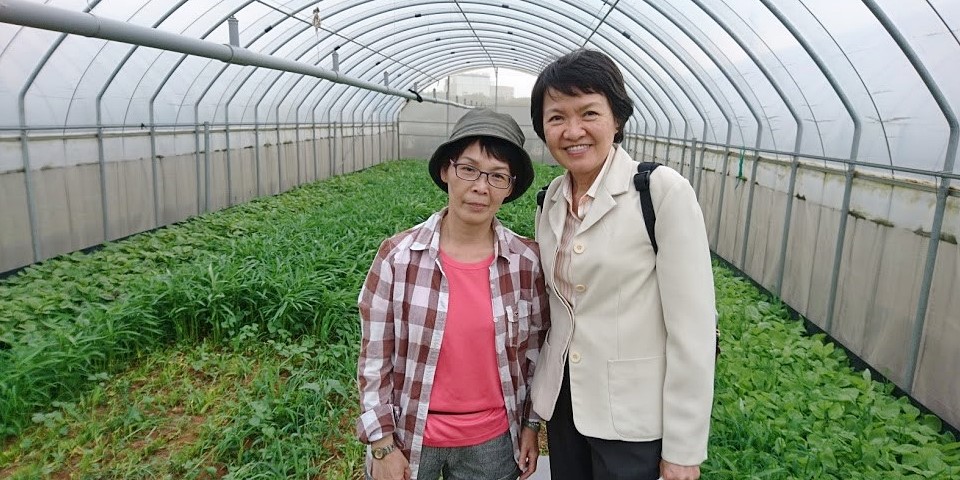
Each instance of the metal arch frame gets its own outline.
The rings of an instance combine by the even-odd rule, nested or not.
[[[439,64],[444,64],[452,66],[456,64],[446,61],[447,57],[439,52],[431,55],[421,64],[432,67]],[[477,51],[470,51],[472,52],[462,54],[458,53],[458,57],[457,61],[463,62],[464,68],[468,68],[465,66],[483,58],[479,56]],[[362,94],[358,91],[345,92],[346,98],[341,97],[340,101],[341,108],[346,109],[353,104],[355,96]],[[495,48],[488,48],[488,53],[493,52],[499,59],[501,53],[509,53],[509,50],[505,51],[500,50],[500,46]],[[358,108],[372,96],[367,95],[362,98],[356,100],[357,105],[354,109]],[[365,106],[361,111],[365,111]],[[361,113],[360,119],[364,115]]]
[[[542,44],[534,43],[532,36],[511,34],[495,30],[487,30],[488,33],[492,32],[498,35],[497,39],[505,40],[511,38],[520,39],[523,41],[513,43],[518,43],[535,48],[541,48]],[[423,35],[414,34],[410,29],[403,33],[408,36],[399,41],[394,38],[389,39],[399,48],[402,43],[415,38],[427,37]],[[446,33],[444,34],[454,33],[459,30],[452,29],[438,30],[433,30],[429,32],[431,35],[435,35],[439,33]],[[396,78],[407,75],[409,73],[413,75],[418,72],[403,71]],[[521,56],[521,51],[513,49],[510,49],[515,52],[515,56]],[[305,101],[310,92],[302,95]],[[489,25],[502,28],[502,26],[491,23]],[[404,85],[409,84],[409,80],[405,83],[400,83]],[[316,85],[309,90],[311,91],[315,89]],[[522,69],[522,66],[512,68]],[[420,45],[426,45],[429,43],[425,42]],[[429,42],[430,45],[436,42]],[[412,83],[419,83],[417,80]],[[520,32],[527,33],[525,30]],[[503,35],[502,39],[499,35]],[[527,42],[528,38],[531,42]],[[418,73],[426,73],[422,71]],[[415,80],[411,78],[410,80]]]
[[[214,75],[212,79],[196,98],[193,102],[194,118],[195,124],[199,124],[199,105],[201,101],[211,89],[215,80],[222,76],[227,69],[234,64],[226,63],[220,66],[220,70]],[[243,4],[230,11],[229,14],[221,18],[208,29],[201,38],[205,38],[222,25],[229,17],[234,15],[256,1],[254,0],[245,0]],[[190,82],[190,87],[187,88],[187,92],[194,90],[194,85],[200,88],[198,81],[204,76],[204,71],[216,69],[212,60],[205,65],[199,68],[198,74],[194,76],[194,80]],[[249,48],[266,33],[261,29],[259,33],[249,40],[245,48]],[[190,55],[183,55],[177,63],[171,70],[168,78],[175,72]],[[178,110],[178,118],[179,116],[179,110],[183,109],[187,101],[187,95],[185,95]],[[216,117],[216,109],[213,116]]]
[[[683,138],[686,138],[689,132],[689,123],[686,116],[687,111],[685,108],[681,108],[672,90],[664,85],[660,75],[657,75],[650,71],[649,67],[631,57],[630,60],[638,66],[660,89],[667,96],[683,123],[684,127]],[[669,114],[664,110],[667,126],[666,136],[670,137],[672,133],[673,123]],[[692,100],[684,89],[680,87],[681,92],[688,100],[695,111],[700,114],[696,104]],[[653,92],[646,88],[644,80],[637,76],[637,80],[653,98],[658,97]],[[664,156],[667,161],[670,157],[670,143],[668,143]],[[656,149],[655,147],[652,156],[653,161],[656,161]],[[627,63],[621,58],[620,65]],[[670,72],[666,71],[669,77]]]
[[[575,18],[574,20],[576,20]],[[452,72],[452,69],[451,70]]]
[[[474,68],[473,64],[480,60],[476,54],[479,50],[462,50],[469,47],[469,43],[452,42],[444,45],[433,45],[429,43],[423,44],[429,47],[421,50],[421,63],[432,68],[443,65],[450,67],[458,65],[456,69],[448,68],[439,71],[455,71]],[[506,63],[506,61],[520,56],[516,51],[510,49],[509,44],[501,45],[488,42],[489,50]],[[456,58],[451,59],[450,52],[445,51],[444,48],[457,48]],[[341,104],[344,108],[349,105],[349,101]],[[408,78],[406,83],[410,84],[412,80]],[[484,68],[481,63],[477,68]],[[403,74],[397,76],[399,81]],[[549,48],[540,45],[541,49]]]
[[[693,23],[678,11],[677,15],[685,22],[680,21],[667,13],[659,6],[648,0],[643,0],[675,26],[697,45],[700,49],[714,64],[725,77],[744,102],[757,124],[756,148],[759,148],[762,134],[762,125],[759,115],[738,83],[734,81],[729,72],[718,59],[717,55],[703,44],[700,37],[692,33],[684,22]],[[727,168],[729,161],[729,153],[725,153],[723,161],[724,168],[720,178],[720,190],[718,194],[717,209],[717,219],[714,229],[714,239],[715,245],[719,246],[720,230],[726,186]],[[724,149],[730,148],[730,137],[732,132],[728,130]],[[719,52],[728,63],[732,64],[723,52]],[[734,66],[733,70],[737,72],[742,82],[743,76]],[[707,40],[712,44],[714,42]]]
[[[638,48],[662,69],[666,72],[668,77],[675,82],[677,86],[686,97],[700,118],[704,128],[702,139],[706,137],[707,130],[710,126],[706,116],[707,110],[704,106],[698,94],[692,90],[681,72],[674,67],[651,45],[644,40],[636,38],[632,35],[626,38],[631,43]],[[696,72],[688,66],[684,59],[678,58],[693,76],[694,75],[708,94],[712,93],[703,83]],[[645,70],[650,77],[657,77],[644,67],[644,63],[637,61],[638,65]],[[620,13],[639,25],[629,14],[622,11]],[[718,109],[723,109],[718,101],[714,99]],[[647,29],[646,25],[641,25],[641,28]],[[663,40],[655,36],[663,44]],[[613,23],[609,24],[613,27]]]
[[[584,27],[585,31],[589,31],[592,27],[585,23],[583,19],[572,16],[570,12],[564,11],[552,6],[536,4],[532,5],[523,4],[523,7],[538,8],[551,12],[558,17],[563,17],[567,19],[569,24],[578,24]],[[600,31],[599,26],[591,36],[596,35],[610,42],[615,48],[625,55],[629,53],[622,47],[622,45],[608,37],[606,33]],[[598,18],[591,12],[587,12],[582,6],[570,1],[564,0],[563,4],[571,7],[574,12],[579,11],[584,12],[588,18]],[[541,15],[533,13],[533,10],[528,10],[516,7],[511,7],[511,11],[521,12],[536,18],[546,18]],[[640,76],[634,71],[621,66],[637,83],[643,83],[641,74]],[[654,109],[647,107],[650,111],[651,118],[654,123],[654,133],[659,129],[659,123],[653,113]],[[669,121],[669,116],[660,101],[655,96],[654,99],[663,115]],[[616,32],[613,38],[620,38],[621,32]],[[635,93],[635,96],[643,102],[642,97]],[[626,82],[631,89],[631,82]],[[577,42],[577,49],[581,45]],[[648,88],[644,87],[648,92]],[[559,32],[552,32],[555,34]]]
[[[111,241],[109,223],[109,203],[107,199],[105,146],[103,140],[104,133],[102,117],[102,100],[111,85],[127,62],[140,47],[135,45],[131,47],[104,82],[95,99],[95,110],[97,129],[98,160],[100,176],[101,202],[104,241]],[[165,21],[177,9],[188,0],[180,0],[178,4],[169,10],[151,25],[154,29]],[[103,47],[93,58],[97,58],[103,51]],[[69,112],[65,117],[65,121],[69,116]],[[94,64],[92,59],[90,65]],[[109,43],[105,42],[104,47]],[[151,156],[155,158],[155,153]]]
[[[369,2],[358,1],[354,3],[342,3],[337,5],[338,10],[332,10],[327,18],[330,18],[357,7],[361,7]],[[293,16],[302,11],[308,8],[313,4],[307,4],[299,10],[294,9],[293,13],[281,12],[284,14],[284,18],[272,25],[273,29],[280,29],[280,24],[288,20],[303,21]],[[286,38],[282,42],[284,45],[294,40],[302,33],[309,28],[309,24],[307,27],[302,29],[291,35],[287,34]],[[331,34],[312,46],[319,47],[324,42],[329,41],[332,43],[341,43],[340,40],[334,38]],[[369,49],[367,45],[362,44],[357,40],[360,36],[353,36],[345,45],[350,46],[357,44]],[[376,15],[383,14],[390,14],[393,12],[386,12],[382,10],[372,10]],[[285,31],[295,30],[295,27],[289,27]],[[386,23],[375,26],[381,29]],[[267,94],[266,90],[263,94]],[[389,56],[383,55],[389,58]]]
[[[807,112],[810,114],[814,128],[817,132],[817,136],[820,141],[821,153],[825,155],[826,151],[823,144],[823,140],[816,114],[811,106],[804,92],[796,78],[783,62],[780,57],[767,43],[765,39],[732,7],[727,2],[727,0],[720,0],[723,4],[730,12],[734,16],[747,28],[766,49],[766,52],[776,59],[784,74],[786,74],[796,89],[802,100],[802,104],[807,107]]]
[[[68,34],[63,32],[52,43],[22,86],[18,94],[18,118],[20,126],[21,157],[24,168],[24,180],[27,199],[28,220],[31,232],[31,243],[34,263],[40,261],[42,253],[40,244],[36,202],[32,186],[33,182],[31,170],[26,120],[26,96],[30,88],[49,60],[65,39]],[[101,0],[93,0],[82,12],[87,13],[98,5]]]
[[[533,15],[526,11],[523,11],[519,9],[513,8],[512,11],[518,11],[522,13],[530,15],[537,19],[541,19],[544,17]],[[567,16],[571,21],[582,24],[579,19]],[[551,9],[556,13],[563,15],[566,15],[566,12],[559,12],[555,9]],[[491,6],[487,3],[483,3],[479,5],[487,6]],[[486,11],[480,13],[486,14]],[[524,25],[517,25],[521,27]],[[477,13],[476,11],[471,13]],[[585,24],[585,28],[587,27]],[[447,13],[449,12],[444,12]]]
[[[764,5],[781,23],[793,36],[821,71],[846,109],[854,125],[854,132],[849,160],[853,161],[857,158],[862,128],[862,123],[855,109],[831,71],[802,34],[792,23],[788,22],[782,12],[768,0],[760,0]],[[841,217],[835,254],[834,270],[832,275],[830,297],[828,301],[828,310],[825,329],[828,333],[832,333],[832,311],[835,305],[836,295],[836,284],[838,279],[850,199],[854,169],[854,163],[849,163],[846,173],[845,190],[841,208]],[[778,265],[779,273],[775,286],[776,295],[781,295],[783,273],[783,267],[786,258],[787,234],[789,230],[789,216],[785,221],[785,226]],[[790,195],[787,202],[788,208],[787,215],[791,215],[793,190],[795,186],[792,180],[790,187]],[[795,159],[791,166],[791,175],[795,180],[795,170],[798,166]]]
[[[99,104],[105,92],[129,58],[140,48],[134,44],[128,51],[114,69],[111,74],[104,83],[103,87],[98,94],[96,109],[100,108]],[[178,3],[163,14],[151,24],[151,28],[156,28],[165,21],[177,9],[184,4],[187,0],[178,0]],[[94,64],[94,60],[102,55],[109,42],[104,42],[100,47],[96,54],[92,55],[90,63],[87,66],[81,79],[86,76]],[[77,98],[77,92],[80,86],[80,82],[78,82],[73,91],[74,92],[64,116],[65,125],[70,116],[70,112]],[[100,112],[97,111],[98,125],[102,123],[99,119],[101,118]],[[147,4],[143,4],[134,14],[140,12]]]
[[[463,63],[457,63],[443,62],[446,67],[446,72],[443,74],[453,73],[451,72],[461,71],[469,68],[465,62],[477,58],[476,56],[470,57],[465,57],[464,55],[460,55],[457,61],[458,61]],[[647,105],[645,98],[634,91],[634,95],[640,98],[641,105],[639,105],[638,104],[638,109],[642,114],[644,110],[639,108],[642,104],[642,106],[651,112],[653,109]],[[436,58],[437,62],[442,62],[443,57],[442,55]],[[627,88],[633,89],[632,85]]]
[[[284,10],[260,0],[252,0],[268,8],[280,13],[286,17],[312,26],[312,23],[295,16],[311,7],[317,5],[312,0],[308,0],[304,6],[292,9],[292,13]],[[359,42],[354,38],[347,37],[320,25],[319,29],[331,35],[324,38],[323,41],[338,37],[350,44],[355,44],[372,51],[380,53],[366,45]],[[337,10],[334,14],[327,17],[328,21],[332,16],[350,9],[354,7],[361,6],[368,2],[355,3],[344,9]],[[384,56],[391,61],[411,69],[417,69],[415,67],[389,56]],[[338,44],[341,40],[336,41]],[[438,82],[438,79],[433,80]]]
[[[677,110],[682,112],[684,110]],[[448,12],[443,12],[446,13],[450,13]],[[482,12],[485,13],[487,12]]]
[[[564,12],[558,11],[557,9],[548,7],[544,5],[538,5],[538,7],[546,9],[552,12],[557,15],[565,16],[573,21],[578,21],[575,19],[570,17]],[[619,48],[619,50],[625,54],[628,53],[621,48],[619,43],[611,40],[604,32],[600,32],[599,37],[609,41],[615,46]],[[584,11],[580,7],[576,5],[571,2],[566,1],[563,3],[573,6],[573,10],[579,10]],[[641,81],[640,76],[631,71],[632,77],[638,81]],[[693,41],[699,45],[699,41],[695,38],[692,38]],[[718,64],[718,67],[722,72],[723,68]],[[615,38],[621,32],[616,32]],[[655,131],[659,129],[655,124]],[[703,49],[702,45],[700,49]],[[596,30],[599,32],[600,30]]]
[[[229,107],[234,97],[239,91],[239,86],[229,98],[224,106],[224,134],[226,150],[227,182],[227,189],[228,205],[232,205],[232,173],[229,128]],[[231,65],[232,64],[224,64],[193,102],[194,116],[195,122],[199,123],[199,108],[202,100]],[[257,191],[261,195],[262,173],[260,155],[259,130],[256,126],[257,121],[255,116],[255,163]],[[234,10],[227,16],[223,18],[208,31],[211,32],[239,10],[254,2],[251,0]],[[209,148],[205,148],[205,156],[204,167],[208,180],[210,175],[209,154]],[[210,202],[209,179],[206,184],[208,188],[205,190],[204,211],[208,211]],[[265,35],[266,31],[262,31],[248,42],[248,46],[256,42]],[[273,47],[270,55],[283,46],[282,42]],[[248,77],[260,69],[256,67],[249,69]],[[221,101],[212,113],[215,119],[219,105],[223,104],[221,93]],[[245,69],[239,68],[237,76]],[[199,147],[196,154],[199,155]],[[227,90],[225,86],[223,93]]]
[[[842,54],[847,63],[857,76],[864,93],[866,93],[871,102],[873,109],[877,116],[884,139],[888,157],[891,167],[893,166],[892,153],[890,149],[889,137],[886,132],[886,126],[873,94],[867,86],[860,72],[847,53],[841,46],[833,34],[820,20],[806,4],[803,0],[800,0],[800,4],[816,22],[837,48],[837,51]],[[826,150],[821,137],[821,153],[826,156]],[[819,123],[814,116],[813,122],[819,133]],[[809,111],[813,114],[812,107]]]
[[[369,26],[368,29],[356,35],[355,38],[359,38],[368,33],[376,31],[384,25],[379,25],[375,24]],[[457,12],[451,12],[447,11],[441,13],[451,16],[456,16]],[[436,2],[425,2],[423,3],[413,5],[415,6],[432,4]],[[462,21],[456,20],[458,21],[451,21],[450,23],[462,24]],[[390,22],[394,19],[385,19],[384,22]],[[488,15],[488,12],[482,12],[479,14]],[[387,41],[392,40],[392,38],[383,38]],[[376,66],[370,66],[371,70],[376,68]],[[396,12],[384,12],[391,14]],[[471,14],[475,14],[478,12],[471,12]],[[432,36],[436,32],[431,32]],[[484,23],[482,22],[472,22],[475,23]],[[428,13],[427,15],[434,14],[432,13]],[[502,25],[498,26],[503,29]],[[419,73],[426,73],[422,71]],[[421,12],[421,18],[423,15]],[[520,66],[515,68],[521,68]],[[411,16],[410,18],[415,18]]]
[[[634,39],[632,35],[627,40],[638,48],[663,70],[668,78],[674,82],[679,90],[687,99],[694,112],[699,116],[703,125],[703,138],[705,138],[708,126],[706,111],[698,95],[693,92],[681,73],[675,68],[658,52],[643,40]],[[652,79],[656,82],[665,93],[671,90],[662,84],[661,77],[653,72],[642,62],[628,56],[632,60]],[[675,106],[680,114],[684,124],[683,138],[686,139],[689,133],[689,124],[687,120],[687,109],[680,109],[673,100]],[[680,173],[683,174],[683,162],[681,153]],[[669,143],[665,156],[669,159]],[[616,30],[614,23],[609,24]],[[653,154],[655,159],[656,148]],[[670,135],[668,126],[668,138]]]
[[[718,99],[716,94],[720,95],[726,101],[726,108],[735,113],[734,107],[723,91],[713,78],[704,71],[698,62],[689,57],[689,53],[666,32],[658,27],[655,29],[650,27],[657,25],[652,22],[642,22],[633,17],[634,13],[627,11],[620,12],[657,40],[677,58],[695,78],[717,107],[727,124],[727,138],[729,139],[733,125],[733,120],[724,108],[724,104]],[[697,177],[696,190],[699,195],[702,172]],[[709,124],[714,133],[714,139],[718,141],[712,120]],[[705,149],[701,149],[700,160],[702,166]],[[706,143],[706,126],[701,140]],[[630,40],[635,43],[638,41],[631,36]],[[669,37],[671,42],[666,41],[663,37]],[[652,47],[644,42],[648,49]],[[711,84],[713,88],[708,87],[707,82]],[[682,75],[678,74],[682,80]]]
[[[484,12],[486,11],[482,12],[479,13],[483,14],[488,14],[488,12]],[[482,5],[489,6],[488,4],[484,4]],[[677,110],[682,112],[685,110]],[[476,12],[470,12],[473,13],[478,13]],[[681,112],[681,116],[683,115]],[[669,116],[666,117],[669,118]]]
[[[937,199],[931,233],[929,240],[924,271],[919,294],[915,319],[911,335],[911,354],[908,361],[905,383],[910,392],[914,390],[920,349],[935,266],[947,197],[951,183],[949,178],[943,178],[937,190]],[[867,7],[897,44],[923,81],[929,92],[933,96],[949,127],[950,134],[942,173],[952,173],[955,165],[960,137],[960,124],[955,110],[911,45],[902,35],[890,19],[874,0],[863,0]]]
[[[498,57],[505,60],[509,57],[517,57],[517,51],[511,47],[517,43],[511,43],[501,42],[500,39],[492,42],[488,42],[492,50],[498,53]],[[442,46],[436,47],[432,44],[436,42],[422,43],[432,48],[457,48],[459,51],[470,46],[466,37],[459,37],[465,41],[448,42]],[[425,49],[422,49],[418,58],[421,64],[426,64],[435,58],[435,54]],[[375,76],[379,72],[375,66],[365,71],[365,75]],[[414,37],[397,42],[398,48],[406,44],[407,40],[415,40],[419,37]],[[393,78],[400,78],[408,73],[416,73],[414,72],[400,72],[400,74]],[[406,85],[410,82],[401,82],[402,84]],[[396,41],[396,38],[391,40]],[[291,108],[290,111],[295,110]],[[287,116],[289,119],[289,112]]]
[[[169,68],[167,74],[164,78],[158,85],[151,96],[150,106],[151,112],[150,121],[154,123],[153,113],[154,103],[168,82],[189,55],[184,54],[175,62],[174,66]],[[228,18],[232,16],[247,6],[254,2],[254,0],[244,0],[243,4],[228,11],[229,13],[221,17],[210,25],[199,38],[205,39],[224,24],[227,22]],[[151,73],[150,71],[160,58],[164,52],[158,52],[152,61],[150,66],[145,69],[141,76],[140,82]],[[132,98],[127,107],[128,114],[133,102]],[[223,69],[231,65],[230,63],[224,63]],[[212,65],[214,60],[209,60],[207,65]],[[181,32],[188,28],[193,24],[188,24]],[[199,122],[195,113],[195,122]],[[191,88],[195,82],[190,82]],[[204,94],[200,96],[201,99],[206,92],[204,90]],[[182,101],[180,108],[184,107]],[[185,94],[184,102],[187,96]],[[199,99],[195,103],[199,103]]]
[[[798,166],[800,150],[803,132],[803,123],[793,104],[789,101],[786,94],[766,66],[749,47],[715,12],[711,10],[700,0],[692,0],[700,9],[714,20],[727,34],[730,38],[734,40],[760,70],[779,97],[793,118],[796,126],[796,130],[792,165]],[[740,259],[740,264],[743,269],[746,265],[746,256],[750,230],[757,171],[759,163],[759,151],[755,150],[754,160],[751,172],[747,209],[745,216]],[[792,193],[788,197],[788,211],[784,223],[788,225],[791,217],[790,210],[792,203]],[[790,184],[795,184],[796,168],[792,168]],[[759,134],[758,132],[757,148],[759,148]],[[781,276],[784,265],[781,265]]]
[[[708,37],[704,43],[704,35],[697,35],[687,27],[692,24],[698,31],[699,29],[693,22],[680,12],[676,12],[677,18],[666,12],[660,5],[653,3],[649,0],[643,0],[657,13],[675,27],[687,38],[696,45],[700,52],[704,54],[712,63],[715,68],[722,74],[753,118],[759,130],[763,128],[760,117],[745,92],[731,74],[730,69],[737,74],[736,78],[742,81],[743,76],[722,51]],[[746,138],[743,131],[743,127],[739,115],[735,115],[736,123],[742,140]],[[731,145],[732,130],[728,130],[723,146],[727,150]],[[662,34],[672,38],[672,34],[659,27]],[[736,112],[741,109],[730,102],[730,108]],[[660,23],[649,18],[651,25]],[[721,182],[721,192],[726,183]],[[711,45],[713,49],[706,47],[707,42]],[[719,237],[719,227],[715,236]],[[720,88],[720,84],[715,82],[716,87]],[[726,177],[726,169],[722,174]],[[722,203],[719,208],[722,212]],[[752,95],[756,101],[756,95]],[[720,61],[721,56],[724,62]],[[724,93],[724,98],[728,97]]]

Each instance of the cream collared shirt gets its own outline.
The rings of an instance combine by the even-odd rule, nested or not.
[[[599,173],[586,193],[578,199],[576,213],[573,209],[573,186],[572,177],[569,172],[564,175],[560,188],[567,203],[565,220],[555,264],[555,279],[558,293],[565,302],[572,306],[576,304],[577,293],[571,279],[570,266],[572,254],[572,239],[579,228],[594,200],[598,189],[609,168],[613,156],[616,151],[615,144],[609,152]]]

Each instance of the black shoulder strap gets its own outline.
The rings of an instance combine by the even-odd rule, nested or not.
[[[655,234],[655,227],[656,217],[649,188],[650,186],[650,177],[653,171],[662,164],[651,162],[644,162],[639,164],[637,169],[638,173],[634,175],[634,185],[640,195],[642,212],[647,231],[655,253],[659,252]]]
[[[545,196],[549,187],[549,184],[548,184],[544,186],[537,192],[536,198],[537,206],[542,208],[545,198]]]

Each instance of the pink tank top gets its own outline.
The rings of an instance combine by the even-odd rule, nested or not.
[[[449,288],[448,310],[439,357],[429,402],[429,409],[424,435],[424,445],[435,447],[457,447],[477,445],[500,435],[509,429],[497,362],[489,273],[489,267],[494,257],[475,263],[460,263],[441,252],[441,263]]]

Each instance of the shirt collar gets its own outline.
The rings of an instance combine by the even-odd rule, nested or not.
[[[595,200],[597,191],[602,183],[608,170],[614,156],[617,150],[617,145],[613,144],[607,156],[604,161],[602,168],[590,187],[584,195],[584,197],[588,197]],[[572,204],[572,175],[568,172],[563,176],[561,189],[568,204]]]
[[[410,246],[410,250],[426,250],[435,259],[439,258],[440,227],[442,219],[447,213],[448,207],[444,208],[430,216],[421,226]],[[495,240],[494,245],[494,255],[507,257],[507,252],[510,252],[507,230],[498,219],[494,216],[493,221],[494,236]]]

